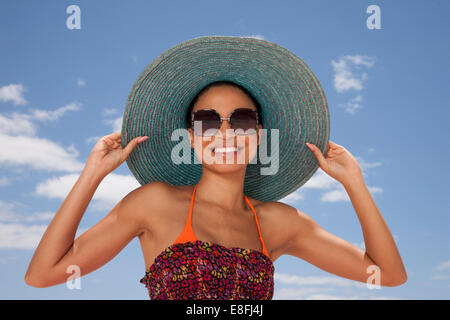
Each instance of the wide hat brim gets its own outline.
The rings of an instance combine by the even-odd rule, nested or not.
[[[324,154],[328,147],[330,126],[329,121],[329,112],[325,94],[318,80],[308,66],[297,56],[289,50],[269,41],[248,37],[226,36],[203,36],[183,42],[167,50],[146,67],[134,83],[128,97],[122,123],[122,148],[137,136],[149,136],[148,140],[136,147],[126,160],[128,167],[141,185],[156,181],[164,181],[174,185],[192,185],[198,182],[202,173],[202,168],[189,144],[188,140],[183,141],[190,153],[190,163],[175,164],[171,156],[175,146],[180,147],[180,140],[172,141],[172,135],[175,130],[182,128],[187,129],[186,114],[191,101],[202,88],[212,82],[224,80],[236,83],[246,88],[260,104],[262,111],[262,127],[267,130],[267,156],[272,158],[269,163],[262,163],[258,155],[256,163],[247,165],[244,184],[244,192],[247,196],[263,201],[277,201],[292,193],[309,180],[319,167],[317,160],[304,142],[314,143]],[[271,153],[271,145],[272,133],[271,129],[278,129],[278,152]],[[277,167],[276,174],[262,174],[261,168],[271,168]]]

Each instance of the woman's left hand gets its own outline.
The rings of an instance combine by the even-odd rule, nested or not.
[[[326,151],[325,157],[316,145],[308,143],[307,145],[313,153],[317,160],[322,170],[345,186],[352,180],[362,178],[362,175],[360,167],[356,160],[350,152],[343,147],[331,141],[329,141],[327,153]]]

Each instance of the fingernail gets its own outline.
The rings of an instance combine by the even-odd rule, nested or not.
[[[138,143],[142,143],[141,142],[146,140],[148,137],[149,136],[144,136],[138,139]]]
[[[313,150],[313,146],[310,144],[306,142],[306,144],[311,151]]]

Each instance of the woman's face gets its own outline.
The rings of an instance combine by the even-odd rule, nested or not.
[[[203,166],[215,171],[228,172],[244,168],[255,157],[260,134],[259,130],[254,134],[241,136],[235,135],[227,120],[223,120],[219,131],[215,136],[205,137],[194,135],[192,127],[188,129],[190,134],[191,144],[195,151],[197,158],[201,160]],[[238,88],[228,85],[222,85],[220,86],[212,87],[201,94],[192,110],[192,112],[202,109],[214,109],[219,113],[222,118],[228,118],[233,110],[237,108],[249,108],[253,110],[257,110],[251,99],[242,91]],[[214,151],[214,147],[238,147],[239,151],[230,153]],[[258,124],[258,129],[262,129],[262,125]]]

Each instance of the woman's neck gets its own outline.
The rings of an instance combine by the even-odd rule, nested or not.
[[[243,191],[244,187],[245,169],[231,173],[218,173],[203,169],[202,175],[197,184],[197,187],[195,193],[195,198],[201,201],[207,202],[230,212],[236,212],[246,208]]]

